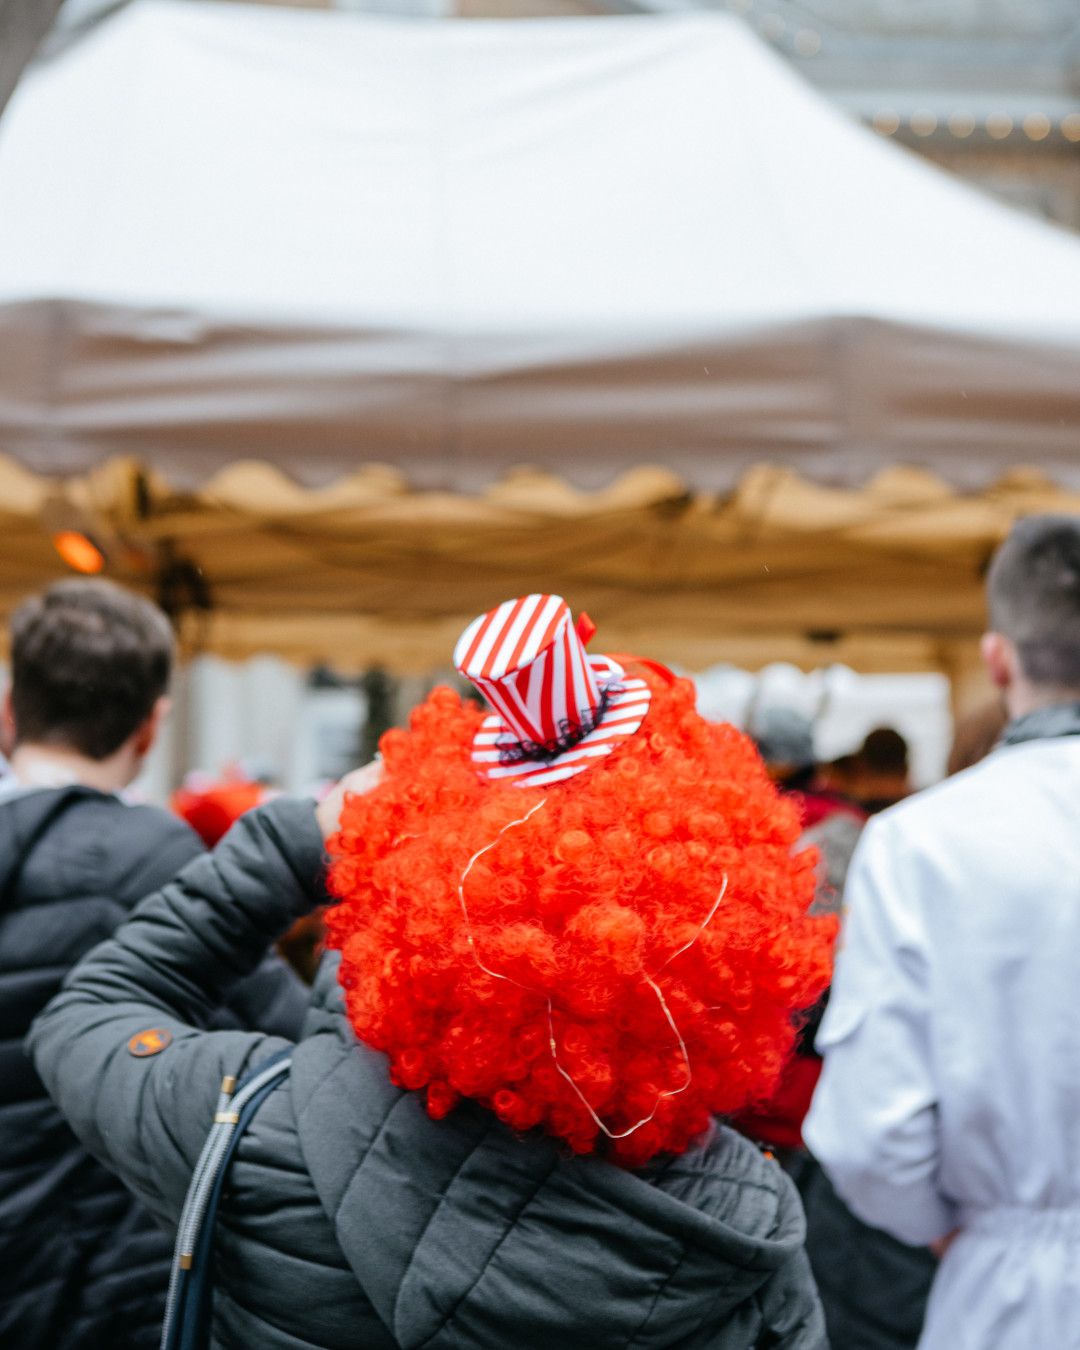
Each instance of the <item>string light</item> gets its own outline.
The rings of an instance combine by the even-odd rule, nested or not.
[[[458,897],[465,924],[466,940],[474,959],[481,970],[491,978],[513,984],[521,988],[529,988],[516,981],[491,969],[482,962],[477,951],[465,895],[465,883],[476,863],[489,852],[496,847],[502,837],[510,830],[524,824],[538,811],[546,805],[546,797],[535,804],[524,816],[514,819],[500,829],[492,841],[472,855],[463,871],[458,884]],[[529,992],[541,992],[536,989]]]
[[[804,29],[795,34],[793,43],[796,53],[800,56],[809,58],[818,55],[822,47],[822,40],[820,35],[817,31],[810,29]]]
[[[1049,118],[1044,113],[1032,113],[1025,117],[1022,124],[1025,135],[1032,141],[1043,141],[1050,133],[1052,125]]]
[[[976,126],[976,118],[966,110],[951,114],[948,120],[948,129],[953,136],[958,139],[966,139],[972,135]]]
[[[1043,142],[1055,131],[1054,123],[1046,113],[1032,112],[1025,116],[1019,126],[1031,142]],[[979,126],[977,118],[968,110],[959,110],[949,114],[944,124],[951,135],[958,140],[965,140],[971,137]],[[910,114],[907,124],[914,135],[924,139],[931,136],[939,129],[939,118],[931,109],[921,108]],[[1006,140],[1017,128],[1017,124],[1011,116],[1003,112],[995,112],[987,116],[983,125],[987,134],[994,140]],[[894,109],[879,109],[870,120],[873,129],[883,136],[894,136],[901,128],[904,120]],[[1056,126],[1063,138],[1073,143],[1080,143],[1080,112],[1065,115]]]
[[[559,1060],[553,1020],[552,1001],[548,997],[547,1008],[550,1046],[555,1068],[572,1089],[598,1128],[611,1140],[619,1140],[629,1137],[654,1119],[663,1101],[676,1096],[687,1090],[692,1083],[692,1074],[687,1047],[660,989],[652,978],[643,973],[642,978],[649,984],[656,996],[662,1011],[676,1039],[682,1056],[685,1075],[684,1081],[677,1088],[661,1090],[651,1112],[624,1130],[615,1132],[608,1127],[591,1105],[576,1082]]]
[[[64,562],[75,571],[87,575],[97,575],[105,569],[105,557],[101,550],[88,535],[74,530],[62,530],[52,536],[53,545]]]

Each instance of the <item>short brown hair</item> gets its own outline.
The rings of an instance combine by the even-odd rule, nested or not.
[[[12,701],[18,742],[62,745],[98,761],[106,758],[118,749],[146,719],[167,688],[173,660],[173,635],[166,616],[153,603],[104,580],[70,579],[53,584],[46,591],[22,603],[11,620]]]
[[[991,628],[1015,643],[1023,672],[1032,683],[1068,689],[1080,687],[1080,515],[1043,515],[1029,516],[1016,524],[993,558],[988,577],[988,597]]]

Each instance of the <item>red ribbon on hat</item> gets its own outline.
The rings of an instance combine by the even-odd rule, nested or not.
[[[588,615],[584,611],[579,614],[575,627],[576,632],[582,646],[587,646],[590,641],[597,631],[597,627]]]

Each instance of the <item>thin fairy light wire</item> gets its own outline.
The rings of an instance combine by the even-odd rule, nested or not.
[[[552,998],[547,994],[546,1001],[549,1036],[549,1045],[556,1070],[569,1085],[596,1125],[612,1141],[627,1138],[654,1119],[662,1103],[686,1091],[692,1083],[692,1073],[687,1046],[661,990],[653,977],[642,969],[641,976],[653,991],[676,1040],[682,1057],[686,1076],[682,1084],[674,1088],[661,1090],[650,1113],[625,1130],[616,1132],[611,1131],[591,1105],[572,1076],[560,1062],[555,1035]],[[524,824],[546,804],[546,798],[536,803],[525,815],[504,825],[492,841],[471,856],[458,883],[458,896],[465,923],[466,940],[478,968],[491,978],[512,984],[531,993],[542,992],[491,969],[481,960],[477,950],[464,890],[466,881],[477,862],[495,847],[508,831]],[[720,891],[706,918],[689,940],[669,956],[657,971],[657,976],[677,957],[694,946],[713,919],[725,896],[728,886],[728,877],[725,872]]]
[[[570,1074],[559,1063],[554,1033],[552,1003],[549,996],[547,1003],[550,1045],[556,1069],[570,1085],[595,1123],[608,1138],[615,1140],[626,1138],[653,1120],[663,1102],[685,1092],[692,1083],[692,1073],[687,1046],[661,990],[653,977],[642,971],[642,978],[652,989],[677,1042],[683,1059],[685,1080],[679,1087],[660,1091],[651,1112],[626,1130],[613,1133],[594,1110]],[[696,943],[715,915],[726,893],[729,878],[724,874],[721,890],[708,915],[690,940],[669,956],[657,971],[657,975],[678,956],[688,950]]]
[[[547,1000],[549,1042],[556,1070],[568,1083],[598,1128],[611,1140],[620,1140],[628,1137],[654,1119],[663,1101],[679,1095],[689,1087],[692,1081],[692,1075],[687,1047],[660,989],[653,979],[646,973],[642,972],[642,978],[653,990],[676,1039],[682,1055],[686,1077],[684,1082],[676,1088],[661,1090],[650,1113],[625,1130],[617,1132],[610,1130],[591,1105],[574,1079],[559,1061],[554,1030],[552,1002],[550,996]]]
[[[721,889],[713,906],[706,918],[689,941],[670,955],[655,973],[659,975],[671,962],[694,945],[711,922],[724,898],[728,887],[728,875],[724,873]]]
[[[475,864],[498,844],[501,838],[511,829],[524,824],[535,814],[546,805],[546,798],[536,803],[523,817],[513,820],[500,829],[498,833],[490,843],[473,854],[462,873],[458,886],[458,896],[466,926],[466,938],[474,959],[481,970],[490,977],[510,983],[524,989],[530,988],[517,981],[490,969],[481,961],[477,951],[464,893],[464,885]],[[535,989],[529,992],[540,992]]]

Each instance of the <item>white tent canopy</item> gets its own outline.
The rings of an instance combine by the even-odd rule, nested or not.
[[[1064,485],[1080,488],[1080,242],[990,202],[848,122],[811,92],[735,20],[717,16],[482,23],[393,22],[340,14],[161,0],[137,0],[75,47],[25,78],[0,124],[0,449],[45,472],[80,469],[116,452],[137,456],[183,485],[239,457],[265,458],[311,484],[371,460],[395,463],[419,486],[473,490],[528,462],[593,488],[633,463],[662,462],[694,489],[726,491],[750,464],[767,461],[850,484],[895,461],[928,465],[960,487],[982,486],[1015,462],[1034,462]]]

